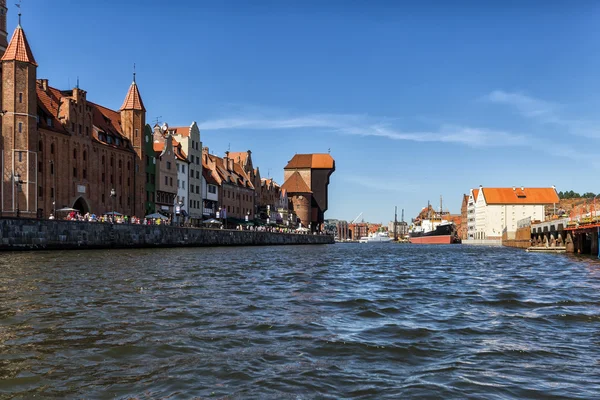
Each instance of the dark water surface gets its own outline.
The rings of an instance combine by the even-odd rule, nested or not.
[[[337,399],[464,398],[505,399],[509,398],[600,399],[600,265],[596,260],[557,255],[531,254],[512,249],[380,244],[340,244],[324,246],[256,247],[106,251],[2,253],[0,264],[0,398],[117,398]]]

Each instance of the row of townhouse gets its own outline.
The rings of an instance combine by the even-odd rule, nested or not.
[[[140,217],[158,212],[168,216],[181,216],[194,226],[222,211],[234,219],[261,219],[278,223],[301,223],[316,230],[321,226],[327,206],[327,187],[330,175],[335,169],[334,161],[329,154],[296,154],[284,169],[284,183],[281,187],[270,179],[262,179],[259,170],[252,165],[251,151],[214,156],[203,148],[197,124],[172,128],[165,124],[152,127],[146,124],[146,111],[134,72],[132,82],[119,109],[114,109],[88,101],[88,93],[77,84],[75,88],[63,90],[50,86],[48,79],[37,79],[38,65],[21,24],[17,26],[9,43],[6,30],[6,6],[0,2],[0,49],[0,74],[1,78],[0,105],[2,120],[0,127],[0,163],[3,178],[0,184],[0,216],[26,218],[46,218],[50,215],[75,209],[82,214],[91,213],[100,215],[113,212]]]
[[[545,188],[527,188],[523,187],[501,188],[485,188],[481,185],[478,189],[471,189],[468,195],[464,195],[461,216],[462,220],[466,222],[466,229],[463,233],[463,243],[470,244],[499,245],[503,239],[514,239],[519,221],[528,219],[535,220],[544,220],[547,207],[560,202],[555,187]]]
[[[162,125],[155,125],[153,129],[147,126],[145,132],[146,154],[146,214],[159,213],[185,221],[192,225],[197,226],[207,219],[216,218],[232,221],[251,221],[258,218],[276,223],[282,218],[277,218],[277,212],[288,218],[288,201],[285,192],[271,179],[261,179],[259,170],[252,167],[251,151],[240,153],[226,153],[223,158],[209,153],[209,147],[203,147],[198,126],[194,121],[189,127],[169,127],[166,123]],[[273,210],[273,214],[267,215],[262,210]]]

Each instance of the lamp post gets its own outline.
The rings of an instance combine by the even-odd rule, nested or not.
[[[113,188],[112,187],[110,194],[111,199],[112,197],[113,208],[111,217],[111,221],[114,225],[115,213],[115,208],[116,190]]]
[[[217,215],[217,219],[221,219],[222,224],[221,227],[222,229],[223,227],[223,222],[222,211],[222,207],[219,207],[218,210]]]
[[[250,212],[248,210],[245,216],[245,222],[248,222],[249,220],[249,216]]]
[[[54,160],[48,160],[51,165],[51,173],[53,177],[52,188],[52,192],[53,204],[52,202],[53,208],[53,214],[55,218],[56,216],[56,205],[55,207],[56,201],[56,174]]]
[[[16,173],[13,178],[14,178],[15,187],[16,195],[16,218],[20,218],[19,196],[20,186],[23,182],[20,178],[20,174]]]

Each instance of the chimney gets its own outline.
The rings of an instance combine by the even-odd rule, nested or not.
[[[205,146],[206,147],[202,147],[202,154],[204,155],[208,155],[209,153],[209,148]]]
[[[49,91],[48,90],[48,79],[41,79],[38,81],[41,89],[45,92]]]
[[[513,191],[516,191],[516,187],[513,186]]]
[[[522,185],[521,190],[524,191],[524,187]]]

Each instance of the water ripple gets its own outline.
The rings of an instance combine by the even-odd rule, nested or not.
[[[0,398],[97,398],[336,399],[340,398],[369,399],[426,398],[461,399],[583,399],[600,398],[600,264],[589,258],[527,253],[510,249],[478,248],[455,246],[351,245],[66,252],[6,253],[0,261]]]

